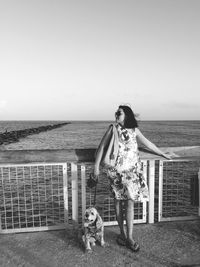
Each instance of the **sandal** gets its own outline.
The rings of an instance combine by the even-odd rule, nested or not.
[[[118,235],[116,241],[118,245],[122,246],[126,246],[126,242],[127,242],[125,238],[124,238],[120,235]]]
[[[130,249],[134,252],[138,252],[140,249],[140,247],[138,243],[136,242],[133,243],[132,241],[127,241],[126,243],[126,247]]]

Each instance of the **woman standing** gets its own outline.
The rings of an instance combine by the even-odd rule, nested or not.
[[[151,151],[168,159],[171,157],[163,152],[146,138],[143,135],[138,128],[138,123],[132,110],[129,106],[121,105],[115,114],[116,120],[116,125],[110,125],[101,142],[97,151],[94,168],[94,175],[97,180],[100,173],[99,168],[102,162],[105,150],[113,134],[113,127],[117,134],[117,153],[114,165],[110,166],[105,164],[103,169],[106,173],[110,184],[110,188],[114,198],[116,217],[120,230],[120,234],[117,238],[117,244],[126,246],[135,252],[139,250],[139,245],[133,238],[134,201],[148,201],[148,188],[143,176],[142,165],[139,156],[137,140],[138,141]],[[126,232],[124,225],[123,202],[125,203]]]

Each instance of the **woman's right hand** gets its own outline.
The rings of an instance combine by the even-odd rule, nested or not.
[[[97,177],[98,177],[100,173],[99,168],[100,167],[96,166],[94,168],[94,176]]]
[[[92,173],[91,172],[89,179],[87,181],[87,186],[92,189],[92,188],[96,186],[98,182],[98,176],[96,176]]]

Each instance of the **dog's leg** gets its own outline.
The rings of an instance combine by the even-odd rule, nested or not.
[[[86,239],[85,245],[87,246],[85,246],[86,252],[91,253],[89,252],[93,252],[92,251],[90,244],[90,240],[91,239],[87,238]]]
[[[84,235],[82,237],[85,247],[85,249],[87,252],[91,252],[92,250],[90,244],[90,237],[88,235],[88,230],[86,227],[84,230]]]
[[[100,239],[100,243],[102,247],[105,247],[104,234],[104,226],[102,226],[101,231]]]
[[[90,241],[91,246],[96,246],[96,240],[93,236],[92,238],[91,236]]]
[[[85,227],[84,230],[84,234],[82,238],[85,245],[85,249],[87,252],[91,252],[92,250],[90,244],[90,239],[89,232],[87,227]]]
[[[84,237],[85,241],[85,248],[87,252],[91,252],[92,250],[90,244],[90,236],[89,238],[86,234]]]
[[[90,244],[90,239],[85,236],[84,234],[82,237],[82,241],[83,240],[85,247],[85,249],[87,252],[91,252],[92,250]]]

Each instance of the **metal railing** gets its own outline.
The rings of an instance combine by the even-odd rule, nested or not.
[[[36,163],[0,164],[0,233],[6,233],[36,231],[63,229],[70,225],[76,226],[81,225],[83,220],[85,209],[93,204],[94,191],[86,187],[86,181],[93,167],[93,161],[83,162],[74,161],[47,163],[42,162]],[[199,218],[200,214],[199,189],[199,184],[200,174],[198,174],[200,164],[199,160],[182,160],[168,161],[149,159],[151,160],[143,159],[143,173],[149,187],[150,198],[148,203],[135,203],[134,208],[134,223],[153,223],[157,221],[181,220]],[[113,225],[117,224],[115,217],[114,204],[112,198],[109,194],[108,182],[106,177],[102,173],[97,189],[97,195],[96,206],[102,217],[105,225]]]

